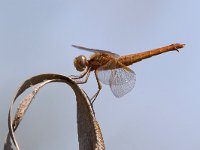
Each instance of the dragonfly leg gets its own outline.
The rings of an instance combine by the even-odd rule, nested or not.
[[[80,79],[84,77],[87,73],[89,69],[86,69],[82,74],[78,76],[74,75],[69,76],[70,78],[75,79]]]
[[[88,80],[90,73],[91,72],[89,68],[88,72],[85,73],[85,74],[87,73],[86,78],[84,80],[76,80],[76,84],[83,84],[86,83]],[[77,78],[77,79],[80,79],[80,78]],[[84,75],[85,76],[85,75]],[[82,78],[82,77],[81,78]]]
[[[91,99],[91,103],[93,106],[93,104],[97,97],[99,93],[102,88],[101,84],[97,76],[97,70],[94,71],[96,79],[98,86],[98,90],[95,94]]]

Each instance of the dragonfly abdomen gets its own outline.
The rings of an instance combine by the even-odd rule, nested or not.
[[[149,58],[153,56],[160,55],[158,54],[164,53],[170,51],[174,51],[174,50],[178,51],[178,49],[183,48],[185,44],[174,44],[160,48],[155,49],[148,51],[143,52],[135,54],[125,55],[127,56],[120,56],[122,57],[118,58],[118,62],[119,61],[123,64],[127,66],[131,65],[132,64],[147,58]]]

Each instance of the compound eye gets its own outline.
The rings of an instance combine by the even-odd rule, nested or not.
[[[87,60],[85,56],[81,55],[77,57],[74,59],[74,65],[76,69],[76,70],[80,71],[84,71],[87,66],[88,61]]]

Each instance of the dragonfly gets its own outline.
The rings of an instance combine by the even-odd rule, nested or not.
[[[90,100],[92,105],[96,99],[102,88],[101,82],[102,83],[108,85],[109,85],[111,90],[115,97],[121,97],[125,95],[131,91],[134,87],[136,79],[136,75],[135,73],[129,66],[144,59],[167,52],[171,51],[175,51],[174,50],[179,52],[179,49],[184,47],[186,45],[177,43],[176,44],[172,44],[167,46],[143,52],[121,56],[117,54],[110,51],[90,48],[82,47],[84,46],[72,45],[72,46],[81,50],[83,50],[88,51],[93,53],[89,59],[88,59],[83,55],[78,56],[74,60],[74,65],[77,71],[81,72],[82,73],[78,76],[72,76],[72,79],[76,80],[77,85],[78,84],[83,84],[87,82],[91,72],[94,71],[94,72],[98,86],[98,90]]]

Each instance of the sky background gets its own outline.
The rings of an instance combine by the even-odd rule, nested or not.
[[[93,48],[104,49],[123,55],[140,52],[176,43],[186,43],[185,48],[181,49],[180,53],[174,52],[167,53],[147,59],[131,66],[136,74],[136,86],[130,93],[119,99],[114,96],[108,86],[104,85],[102,90],[94,104],[97,119],[100,123],[106,147],[109,150],[189,150],[200,150],[200,98],[199,94],[200,74],[199,66],[200,62],[200,2],[196,0],[185,1],[181,0],[170,0],[166,1],[156,0],[103,0],[99,1],[93,0],[78,1],[74,0],[27,0],[11,1],[0,0],[0,64],[1,68],[0,91],[0,149],[3,149],[4,138],[7,132],[7,115],[9,105],[19,85],[25,80],[33,76],[44,73],[57,73],[67,75],[79,75],[73,65],[73,58],[81,54],[89,57],[91,53],[72,48],[70,44],[75,44]],[[21,149],[30,150],[53,150],[78,149],[76,118],[76,105],[74,93],[67,85],[57,83],[45,86],[36,97],[16,133]],[[91,96],[97,91],[97,85],[93,74],[91,74],[88,83],[82,87]]]

